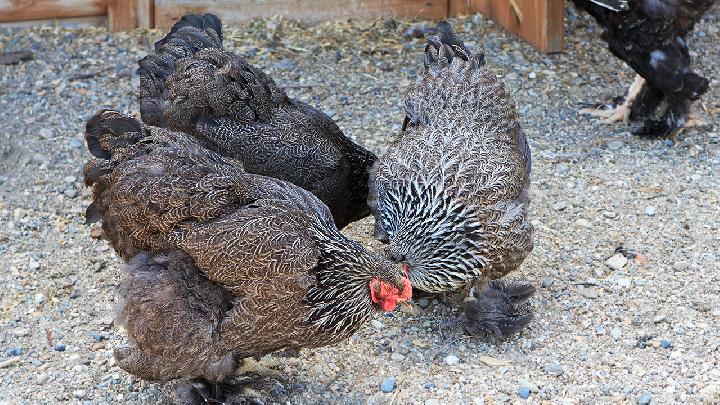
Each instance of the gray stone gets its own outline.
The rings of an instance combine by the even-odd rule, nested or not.
[[[43,128],[39,130],[39,135],[44,138],[47,139],[51,138],[53,135],[53,130],[49,128]]]
[[[583,296],[590,299],[594,299],[598,298],[598,295],[595,289],[591,287],[586,288],[585,287],[578,289],[578,293]]]
[[[624,288],[628,288],[630,287],[632,283],[630,279],[628,278],[623,277],[623,278],[618,279],[617,282],[619,286]]]
[[[622,269],[627,265],[628,261],[626,257],[622,253],[617,253],[605,261],[605,264],[612,269],[616,271]]]
[[[552,205],[552,209],[556,211],[561,211],[567,208],[567,202],[563,200],[557,202]]]
[[[617,150],[621,149],[624,145],[624,142],[619,140],[612,140],[614,141],[610,141],[607,145],[610,150]]]
[[[460,363],[460,359],[457,356],[453,355],[449,355],[444,358],[445,365],[446,363],[448,366],[452,366],[456,365]]]
[[[652,397],[650,393],[643,393],[638,399],[638,405],[648,405],[652,401]]]
[[[575,225],[578,227],[587,229],[592,228],[592,223],[589,221],[583,218],[580,218],[575,221]]]
[[[539,390],[538,386],[531,381],[524,379],[520,379],[519,382],[521,388],[527,388],[531,393],[535,393],[539,391]]]
[[[558,376],[564,374],[564,367],[561,365],[556,363],[552,363],[552,364],[545,365],[544,369],[547,373]]]
[[[68,142],[68,146],[72,147],[70,148],[76,148],[74,149],[80,148],[82,147],[82,143],[80,140],[73,138]]]
[[[421,308],[425,308],[429,307],[431,302],[429,298],[427,297],[422,297],[417,300],[417,305],[421,307]]]
[[[678,261],[673,264],[673,270],[678,271],[685,271],[689,269],[690,265],[688,262],[684,261]]]
[[[613,340],[617,341],[621,336],[622,333],[620,329],[621,328],[615,327],[613,328],[612,328],[609,334]]]
[[[371,324],[374,328],[379,329],[383,329],[385,326],[382,322],[376,319],[372,319],[374,320],[371,320]]]
[[[394,391],[396,387],[396,379],[393,377],[388,377],[381,382],[380,389],[385,393],[390,393]]]
[[[649,216],[654,216],[656,213],[656,208],[653,206],[649,206],[645,208],[645,213]]]
[[[547,277],[542,280],[542,284],[541,284],[543,288],[547,288],[553,285],[555,281],[553,278]]]

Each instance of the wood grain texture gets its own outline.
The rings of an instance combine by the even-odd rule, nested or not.
[[[95,16],[106,15],[107,0],[0,0],[0,22],[38,20],[48,19],[80,17]]]
[[[154,13],[153,9],[154,5],[154,0],[108,0],[108,6],[107,10],[108,18],[108,28],[112,31],[116,31],[131,30],[135,28],[153,28]]]
[[[515,34],[547,53],[561,52],[563,47],[564,0],[450,0],[449,8],[450,16],[474,13],[478,12],[490,18]]]
[[[448,14],[448,0],[245,0],[241,1],[219,0],[184,1],[180,0],[157,0],[155,6],[155,22],[157,27],[169,27],[183,15],[189,13],[200,13],[210,11],[216,14],[227,24],[253,18],[268,18],[279,15],[289,18],[311,22],[332,19],[369,19],[386,16],[407,17],[413,17],[427,19],[439,19],[446,18]]]

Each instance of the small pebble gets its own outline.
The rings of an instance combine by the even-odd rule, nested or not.
[[[417,304],[422,308],[426,308],[430,306],[430,299],[427,297],[422,297],[417,300]]]
[[[628,278],[619,278],[617,282],[619,286],[625,288],[629,288],[631,285],[631,280]]]
[[[690,266],[688,262],[684,261],[678,261],[673,264],[673,270],[678,271],[684,271],[688,270]]]
[[[86,391],[84,390],[77,390],[73,391],[73,396],[80,399],[84,398],[86,395]]]
[[[671,347],[671,342],[665,339],[661,339],[663,340],[660,340],[660,347],[667,349]]]
[[[54,350],[59,352],[63,352],[66,350],[66,346],[62,343],[57,343],[54,348]]]
[[[617,214],[615,212],[611,211],[603,211],[603,216],[610,219],[616,218]]]
[[[691,174],[691,179],[694,181],[699,181],[702,177],[701,175],[697,174],[693,174],[692,176]]]
[[[374,328],[379,329],[383,329],[385,326],[381,321],[374,319],[371,322],[371,324]]]
[[[27,335],[28,334],[28,330],[24,328],[16,328],[11,331],[11,332],[13,336],[18,337],[22,337]]]
[[[98,333],[94,332],[89,332],[90,337],[96,341],[97,342],[103,341],[104,337]]]
[[[526,388],[532,393],[540,392],[539,391],[539,389],[537,385],[530,381],[529,380],[521,379],[520,381],[519,379],[520,387],[522,388]]]
[[[22,354],[22,349],[20,348],[11,348],[7,350],[6,349],[6,354],[11,357],[18,356]]]
[[[575,225],[578,227],[587,229],[592,228],[592,223],[589,221],[583,218],[580,218],[575,221]]]
[[[521,387],[518,391],[518,395],[523,399],[528,399],[530,395],[530,389],[529,389],[525,387]]]
[[[530,79],[534,79],[537,78],[537,74],[534,72],[530,72],[528,75],[528,76]]]
[[[77,190],[73,189],[65,189],[63,192],[64,195],[71,199],[77,197],[78,193]]]
[[[545,371],[550,374],[558,376],[563,374],[564,372],[564,367],[561,365],[556,363],[554,364],[549,364],[545,366]]]
[[[585,297],[590,299],[594,299],[598,298],[598,294],[596,290],[591,287],[587,287],[589,288],[580,288],[578,291],[579,294]]]
[[[396,387],[396,380],[394,377],[390,377],[383,380],[380,386],[381,390],[385,393],[389,393],[393,392]]]
[[[544,288],[548,288],[553,285],[555,281],[553,278],[547,277],[543,279],[542,282],[541,286]]]
[[[563,200],[564,201],[559,201],[557,202],[552,205],[552,209],[556,211],[561,211],[567,208],[567,202]]]
[[[656,208],[653,206],[649,206],[645,208],[645,213],[649,216],[654,216],[656,212]]]
[[[453,355],[449,355],[444,358],[444,362],[449,366],[453,366],[459,364],[460,360],[457,356]]]
[[[53,136],[53,132],[52,129],[48,128],[43,128],[39,130],[39,135],[44,138],[47,139],[52,137]]]
[[[607,145],[610,150],[617,150],[621,149],[624,145],[624,142],[619,140],[614,140],[610,142]]]
[[[627,258],[621,253],[617,253],[606,260],[605,264],[612,269],[616,271],[620,270],[626,266],[628,262]]]
[[[424,401],[424,405],[439,405],[442,403],[437,399],[432,398]]]
[[[622,333],[620,329],[621,328],[615,327],[611,329],[610,333],[609,333],[612,339],[616,341],[620,338]]]
[[[399,353],[395,352],[393,354],[392,352],[391,359],[392,361],[397,362],[402,361],[405,357],[405,356]]]
[[[425,389],[433,389],[437,387],[437,385],[436,384],[432,382],[427,382],[429,383],[425,383],[424,386]]]
[[[80,140],[73,138],[68,142],[68,146],[69,146],[72,148],[80,148],[82,147],[82,143]]]
[[[638,405],[647,405],[651,403],[652,398],[650,393],[643,393],[638,399]]]

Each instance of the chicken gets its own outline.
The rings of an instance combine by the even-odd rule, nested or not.
[[[634,131],[636,135],[653,136],[664,136],[677,132],[680,128],[705,125],[699,118],[690,113],[691,103],[701,97],[708,90],[709,80],[692,70],[687,37],[695,25],[713,4],[715,0],[573,0],[578,7],[589,12],[603,29],[602,37],[608,44],[610,51],[629,65],[638,74],[624,99],[618,106],[601,105],[597,108],[584,109],[583,112],[604,118],[605,123],[634,120],[644,120],[643,126]]]
[[[181,378],[199,378],[209,384],[225,381],[242,358],[261,355],[283,349],[295,350],[334,344],[353,334],[376,310],[388,311],[411,297],[411,286],[401,267],[371,252],[339,233],[327,207],[310,192],[285,181],[244,172],[240,162],[205,149],[189,136],[165,129],[146,127],[135,120],[114,111],[102,111],[88,121],[86,131],[87,147],[95,157],[84,166],[85,180],[93,188],[93,201],[87,210],[87,221],[100,221],[112,245],[128,265],[122,286],[118,320],[128,331],[129,345],[114,350],[118,366],[143,379],[164,381]]]
[[[291,99],[273,80],[238,56],[222,48],[222,34],[220,20],[212,14],[184,16],[163,39],[155,44],[155,52],[139,61],[141,112],[143,121],[149,125],[166,127],[193,135],[205,146],[221,154],[242,160],[247,171],[288,181],[313,193],[329,207],[339,229],[370,214],[367,202],[369,169],[376,160],[376,156],[346,137],[336,124],[324,113],[299,100]]]
[[[380,159],[371,172],[371,190],[369,204],[376,219],[375,237],[388,244],[385,250],[387,256],[407,268],[414,289],[434,293],[468,290],[474,283],[480,292],[488,280],[499,278],[518,268],[533,248],[533,228],[527,218],[531,162],[530,150],[518,120],[514,102],[502,83],[484,67],[484,55],[471,53],[446,22],[439,22],[437,28],[441,36],[429,36],[425,50],[425,71],[412,87],[405,99],[406,118],[399,138],[394,146]],[[530,317],[517,317],[511,297],[516,295],[514,289],[534,291],[533,286],[507,286],[510,294],[497,294],[479,300],[471,293],[465,301],[467,330],[484,329],[492,331],[520,330],[530,321]],[[502,300],[494,306],[487,303]],[[499,310],[486,311],[491,306]],[[516,327],[501,326],[515,323]],[[498,280],[493,286],[502,285]]]

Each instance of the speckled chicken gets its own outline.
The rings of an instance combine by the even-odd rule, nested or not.
[[[89,150],[95,157],[85,165],[85,182],[93,187],[93,202],[87,209],[87,221],[100,221],[116,252],[129,263],[122,286],[118,319],[127,330],[130,344],[114,351],[119,367],[149,381],[196,377],[215,383],[225,380],[234,371],[240,359],[280,350],[316,347],[336,343],[351,335],[378,309],[388,311],[411,296],[411,285],[400,266],[370,252],[338,231],[326,206],[310,192],[285,181],[244,172],[240,162],[205,149],[189,136],[164,129],[147,127],[115,111],[102,111],[87,122],[86,137]]]
[[[370,214],[367,204],[369,170],[377,156],[350,140],[328,116],[304,102],[290,98],[272,79],[240,57],[222,48],[221,20],[211,14],[184,16],[163,39],[155,44],[155,52],[139,61],[141,116],[146,124],[169,128],[191,134],[206,146],[221,154],[242,160],[248,172],[286,180],[313,193],[329,207],[339,229]]]
[[[695,25],[716,1],[713,0],[573,0],[578,7],[589,12],[603,29],[602,37],[608,44],[609,49],[614,55],[627,63],[638,74],[625,97],[618,97],[623,101],[613,106],[602,104],[596,109],[586,109],[581,111],[603,118],[605,123],[634,120],[643,120],[643,126],[634,131],[637,135],[654,136],[663,136],[673,133],[682,128],[706,125],[697,117],[690,113],[691,102],[699,99],[708,89],[709,80],[692,69],[687,37]]]
[[[376,220],[376,238],[387,243],[386,252],[388,257],[409,269],[409,276],[414,288],[433,293],[466,290],[476,283],[476,289],[466,299],[466,322],[470,331],[479,328],[504,334],[519,330],[529,322],[531,316],[520,315],[515,309],[511,297],[520,291],[522,296],[531,295],[535,288],[525,285],[510,285],[498,290],[503,283],[486,284],[487,280],[499,278],[518,268],[532,249],[533,228],[527,218],[531,162],[529,147],[519,123],[513,99],[495,75],[484,68],[483,53],[473,54],[460,40],[447,22],[439,22],[439,36],[429,36],[425,52],[425,71],[412,87],[405,99],[406,118],[398,141],[378,162],[371,173],[370,205]],[[484,297],[478,299],[476,292]]]

